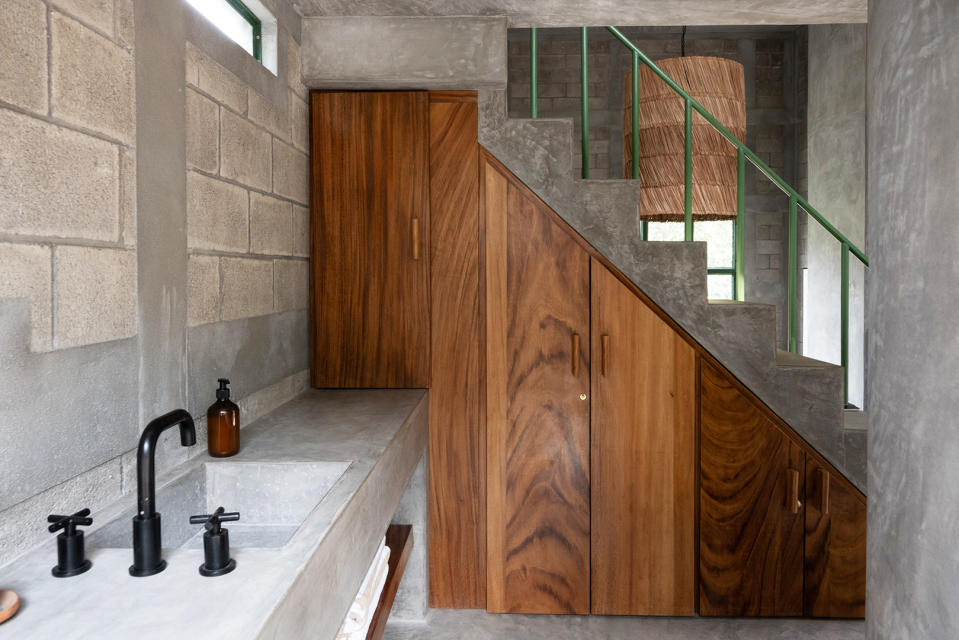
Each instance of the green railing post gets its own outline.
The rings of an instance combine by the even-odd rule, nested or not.
[[[534,119],[538,117],[538,72],[537,61],[538,57],[537,28],[533,27],[530,30],[530,117]]]
[[[741,149],[738,151],[737,168],[737,217],[735,223],[735,267],[736,271],[735,280],[735,295],[737,301],[745,301],[745,275],[744,271],[745,259],[745,173],[746,163],[745,155]]]
[[[582,179],[589,179],[589,129],[588,106],[588,40],[586,27],[581,27],[581,101],[582,106],[581,111],[581,143],[582,165]]]
[[[632,168],[631,166],[632,179],[639,179],[639,56],[633,51],[632,58],[631,99],[632,108],[631,111],[631,125],[632,133],[631,137],[632,149]]]
[[[693,146],[692,135],[692,103],[690,97],[685,98],[684,161],[684,212],[685,228],[684,233],[685,241],[692,241],[694,238],[694,232],[692,212],[692,203],[693,199],[692,188],[692,177],[693,165],[692,150]]]
[[[787,308],[787,324],[788,350],[794,354],[797,350],[797,287],[798,253],[798,212],[797,201],[796,197],[790,197],[789,203],[788,236]]]
[[[848,402],[849,372],[849,259],[850,249],[849,244],[844,242],[841,251],[841,364],[843,368],[844,382],[844,407]]]

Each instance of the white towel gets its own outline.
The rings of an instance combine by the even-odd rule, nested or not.
[[[365,640],[387,579],[390,550],[385,544],[385,538],[367,573],[352,605],[337,635],[335,640]]]

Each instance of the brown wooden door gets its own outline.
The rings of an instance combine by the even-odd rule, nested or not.
[[[700,503],[700,614],[722,616],[800,616],[803,612],[804,453],[764,412],[739,390],[729,377],[703,360],[701,379],[701,480]]]
[[[485,170],[487,296],[488,562],[487,609],[496,612],[557,613],[589,613],[589,368],[588,345],[589,317],[589,256],[567,231],[554,222],[545,207],[487,163]]]
[[[863,618],[865,613],[866,544],[866,499],[844,479],[810,456],[806,462],[805,561],[805,615],[816,617]]]
[[[591,350],[593,355],[591,417],[591,500],[592,614],[691,615],[695,614],[695,486],[696,356],[692,347],[598,261],[593,261],[591,271]]]
[[[311,277],[312,385],[316,387],[428,387],[430,382],[429,239],[427,94],[423,92],[318,92],[312,94],[312,210]]]

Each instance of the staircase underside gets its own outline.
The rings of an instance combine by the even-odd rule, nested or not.
[[[505,90],[480,90],[479,95],[479,141],[601,253],[785,421],[864,492],[866,487],[865,432],[843,429],[843,370],[838,366],[776,350],[776,310],[774,305],[707,301],[707,271],[706,244],[701,242],[645,242],[640,239],[639,190],[633,180],[584,180],[575,178],[572,160],[575,146],[571,119],[513,119],[507,118]]]

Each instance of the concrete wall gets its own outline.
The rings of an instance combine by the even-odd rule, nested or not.
[[[231,377],[247,422],[307,387],[307,95],[299,74],[299,17],[284,0],[264,2],[278,18],[279,77],[274,76],[180,0],[5,0],[0,8],[0,120],[6,135],[0,154],[0,529],[0,566],[47,536],[43,522],[48,513],[99,507],[135,489],[133,449],[144,424],[160,413],[185,405],[200,416],[211,401],[217,376]],[[203,450],[203,441],[190,452],[164,437],[157,464],[165,469]]]
[[[804,168],[800,163],[804,150],[799,146],[805,113],[805,96],[800,92],[805,32],[794,28],[733,28],[705,27],[687,31],[686,54],[724,57],[740,61],[746,70],[747,144],[772,168],[790,183],[799,186]],[[748,301],[775,304],[779,309],[779,336],[785,341],[786,239],[788,201],[773,183],[754,170],[747,170],[746,280]],[[623,104],[625,79],[631,68],[631,54],[603,28],[589,30],[590,178],[623,178]],[[577,150],[580,136],[581,84],[580,37],[578,29],[552,29],[539,31],[538,81],[538,116],[573,118]],[[515,118],[529,117],[529,30],[516,29],[509,32],[509,74],[508,97],[509,115]],[[654,60],[680,55],[680,28],[633,27],[621,29],[641,50]],[[574,150],[572,163],[576,174],[580,173],[581,155]]]
[[[955,255],[959,224],[956,214],[959,168],[959,124],[954,116],[959,99],[959,3],[952,0],[913,2],[874,0],[870,2],[867,63],[867,236],[871,264],[866,296],[869,375],[867,394],[870,406],[867,637],[872,639],[915,638],[944,639],[957,637],[959,614],[954,598],[959,586],[959,554],[956,550],[956,532],[959,525],[959,434],[955,425],[959,394],[955,375],[959,352],[955,326],[959,305],[955,294],[959,265]]]
[[[866,166],[865,148],[866,25],[842,25],[814,25],[809,28],[809,76],[808,131],[809,199],[835,227],[860,248],[865,248],[866,209],[865,204]],[[807,249],[808,288],[807,292],[804,354],[817,359],[840,364],[840,244],[814,221],[808,226]],[[864,269],[853,256],[850,262],[850,334],[849,401],[859,407],[864,407]]]

